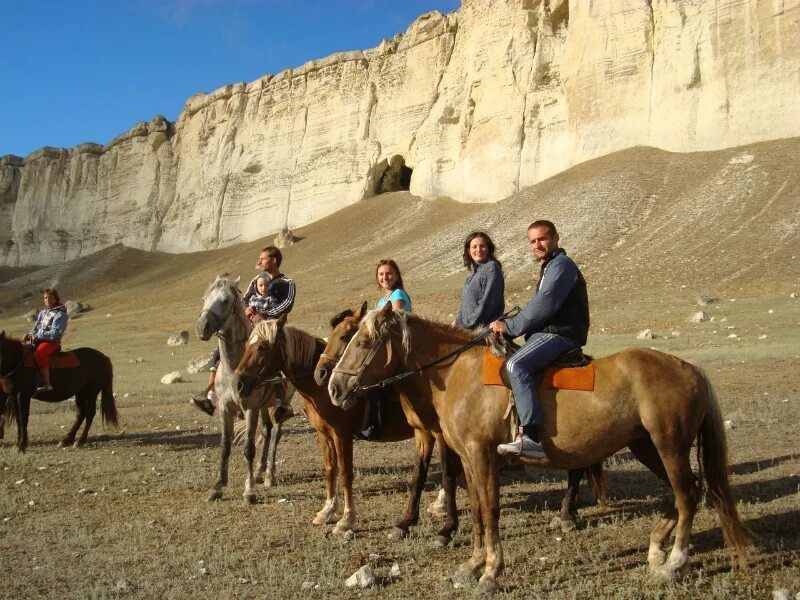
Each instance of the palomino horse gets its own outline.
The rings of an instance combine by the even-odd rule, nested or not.
[[[539,434],[548,458],[525,461],[544,467],[574,469],[593,464],[627,446],[638,460],[673,488],[675,505],[666,510],[650,536],[648,562],[653,573],[670,580],[687,563],[691,524],[704,487],[720,518],[724,539],[742,565],[747,542],[729,483],[726,441],[717,399],[705,374],[698,368],[675,357],[649,349],[629,349],[595,361],[595,391],[551,391],[541,394],[544,423]],[[346,409],[354,407],[357,389],[374,384],[404,368],[410,375],[397,384],[414,392],[406,395],[425,426],[435,429],[439,424],[447,442],[461,457],[467,482],[472,520],[473,554],[459,569],[458,576],[470,576],[484,566],[477,590],[488,594],[498,590],[497,577],[504,564],[499,535],[498,444],[508,441],[511,433],[506,417],[506,390],[484,385],[480,377],[483,349],[473,347],[437,368],[420,368],[471,340],[468,333],[387,308],[368,312],[330,378],[329,389],[332,401]],[[690,454],[694,440],[698,444],[699,479],[691,471]],[[668,558],[663,547],[677,524],[675,542]]]
[[[320,385],[325,385],[333,368],[341,357],[345,348],[357,331],[361,320],[367,312],[367,304],[365,301],[356,312],[346,311],[334,318],[336,322],[327,344],[318,362],[314,377]],[[605,496],[605,476],[602,463],[597,463],[585,469],[572,469],[568,471],[568,484],[559,515],[554,517],[550,527],[560,527],[564,533],[576,529],[578,497],[580,483],[586,470],[592,494],[599,500]],[[446,504],[449,498],[454,498],[454,494],[449,494],[443,489],[438,502],[429,508],[429,512],[434,515],[440,515],[438,507],[442,506],[442,511],[456,511],[455,503],[449,509]],[[414,412],[409,407],[408,412]]]
[[[104,422],[117,427],[119,418],[113,393],[113,370],[110,358],[93,348],[79,348],[72,351],[76,366],[65,368],[51,367],[52,391],[39,395],[37,399],[47,402],[59,402],[74,396],[78,413],[75,422],[59,445],[80,447],[85,445],[96,411],[97,396],[101,393],[101,410]],[[36,387],[35,379],[36,367],[26,365],[26,358],[29,354],[21,341],[6,336],[4,332],[0,332],[0,383],[9,406],[5,413],[17,422],[17,449],[24,453],[29,443],[27,430],[31,400]],[[82,435],[76,440],[77,431],[85,420]]]
[[[353,434],[361,428],[361,415],[359,411],[345,412],[332,404],[325,385],[318,385],[312,376],[325,344],[324,340],[285,324],[285,316],[276,320],[257,323],[234,376],[235,386],[244,402],[261,381],[282,372],[289,378],[305,401],[304,407],[310,423],[316,430],[324,461],[326,482],[326,502],[313,519],[314,524],[331,523],[336,517],[336,472],[337,466],[344,490],[344,510],[334,529],[334,533],[346,533],[354,527],[357,518],[352,491],[353,467]],[[407,508],[392,537],[407,534],[409,527],[417,522],[420,496],[436,438],[420,428],[409,425],[398,402],[386,402],[388,414],[379,442],[403,441],[414,436],[417,452],[417,463]],[[454,500],[444,527],[437,534],[437,545],[449,544],[452,533],[458,526]],[[443,460],[443,476],[447,482],[451,460]],[[454,453],[445,448],[439,447],[445,459]]]
[[[196,331],[199,338],[205,342],[215,333],[219,339],[220,363],[216,372],[215,389],[219,400],[217,409],[221,422],[221,458],[218,479],[208,496],[207,501],[219,500],[228,481],[228,468],[234,429],[234,422],[240,411],[244,411],[247,428],[245,451],[248,469],[243,496],[249,504],[256,503],[256,483],[263,482],[267,488],[274,485],[276,449],[281,432],[282,421],[276,422],[274,416],[276,404],[275,400],[276,386],[266,386],[246,405],[240,404],[231,387],[231,379],[235,366],[239,362],[252,327],[246,316],[238,287],[239,279],[229,280],[226,273],[216,277],[203,295],[203,308],[196,322]],[[254,474],[255,443],[259,417],[261,422],[262,446],[258,472]]]

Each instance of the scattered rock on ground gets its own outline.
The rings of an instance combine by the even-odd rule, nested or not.
[[[699,323],[708,321],[710,317],[706,312],[702,311],[697,311],[689,317],[689,322],[695,323]]]
[[[646,329],[641,331],[636,335],[636,339],[644,340],[651,339],[655,339],[655,335],[653,333],[650,329]]]
[[[189,340],[189,332],[184,330],[177,333],[173,334],[169,337],[167,341],[167,345],[172,346],[183,345],[188,344]]]
[[[81,302],[72,300],[68,300],[63,302],[68,314],[71,317],[83,312],[87,309]]]
[[[791,591],[785,588],[781,588],[777,589],[774,589],[772,595],[773,600],[791,600],[792,596]]]
[[[400,570],[398,563],[394,563],[391,568],[390,573],[389,572],[390,577],[395,578],[399,577],[401,573]]]
[[[348,589],[364,589],[373,586],[375,582],[374,576],[369,566],[368,565],[364,565],[346,580],[345,584]]]
[[[279,248],[284,248],[292,245],[296,243],[297,239],[293,234],[290,229],[284,228],[276,235],[274,241],[274,245]]]
[[[730,420],[726,420],[725,419],[724,424],[725,429],[730,431],[731,430],[735,429],[736,425],[734,421]]]
[[[309,581],[306,581],[302,583],[301,587],[301,591],[303,592],[307,592],[313,590],[315,584],[314,583]]]
[[[720,298],[709,296],[699,296],[696,301],[699,306],[707,306],[714,303],[718,302]]]
[[[204,355],[206,356],[196,357],[189,361],[187,365],[187,373],[197,373],[209,371],[212,366],[211,355]]]
[[[164,375],[161,379],[161,383],[166,384],[172,384],[182,382],[182,377],[180,371],[175,371]]]

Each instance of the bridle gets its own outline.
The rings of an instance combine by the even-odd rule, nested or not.
[[[381,388],[399,381],[424,370],[442,363],[461,354],[481,342],[493,332],[488,329],[468,342],[448,353],[422,366],[383,379],[374,384],[364,386],[359,383],[364,372],[370,365],[389,332],[390,325],[384,324],[364,360],[358,369],[346,369],[337,365],[331,372],[355,377],[355,384],[350,388],[353,393],[361,393],[376,388]],[[521,311],[518,306],[513,308],[499,318],[503,319],[516,315]]]
[[[268,376],[266,372],[266,367],[261,367],[257,374],[235,369],[234,372],[237,376],[246,380],[254,380],[253,389],[273,384],[282,383],[288,380],[298,379],[314,373],[313,369],[305,373],[299,375],[295,375],[287,371],[288,375],[282,372],[273,376]],[[277,344],[278,339],[284,335],[282,330],[278,330],[274,344]],[[284,364],[289,364],[288,360],[284,355],[283,360]]]

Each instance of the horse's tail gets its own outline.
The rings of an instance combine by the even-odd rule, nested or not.
[[[730,487],[726,437],[716,394],[706,374],[699,367],[698,370],[706,385],[706,394],[708,402],[708,411],[702,422],[698,435],[697,451],[701,478],[703,482],[707,498],[715,508],[720,519],[724,541],[742,568],[746,565],[746,550],[748,546],[747,531],[739,516],[734,495]]]
[[[586,473],[589,486],[592,494],[598,502],[602,504],[606,498],[606,477],[602,461],[586,467]]]
[[[106,362],[107,368],[107,374],[101,390],[101,407],[104,423],[115,427],[119,427],[119,414],[116,407],[113,391],[113,366],[110,358],[103,354],[101,354],[102,359]]]

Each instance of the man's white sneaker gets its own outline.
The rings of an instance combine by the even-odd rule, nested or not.
[[[497,448],[498,454],[503,455],[509,455],[520,456],[528,458],[546,458],[546,455],[541,444],[533,440],[526,435],[523,434],[518,436],[514,442],[504,444],[500,444]]]

